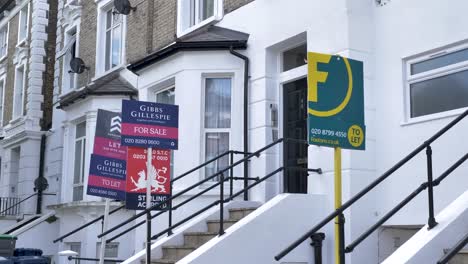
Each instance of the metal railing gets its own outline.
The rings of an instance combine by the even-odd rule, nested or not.
[[[19,207],[20,198],[16,197],[0,197],[0,216],[18,216],[20,213],[20,205]]]
[[[278,261],[302,243],[312,235],[316,233],[327,224],[337,217],[341,219],[338,223],[342,232],[341,240],[342,244],[339,249],[340,253],[340,263],[343,264],[345,263],[344,255],[353,251],[353,249],[392,216],[401,209],[421,192],[427,189],[428,193],[428,228],[430,229],[437,225],[434,214],[433,187],[438,185],[452,172],[468,159],[468,153],[460,159],[435,180],[433,180],[432,161],[432,151],[431,144],[468,115],[468,110],[467,110],[448,124],[404,158],[382,175],[354,196],[306,233],[291,244],[277,255],[273,258]],[[343,212],[377,186],[418,154],[426,149],[427,178],[428,180],[419,187],[385,215],[375,224],[345,248],[344,245],[344,226],[345,218]]]
[[[185,205],[209,191],[219,187],[219,199],[209,204],[174,224],[170,221],[167,228],[152,236],[147,234],[153,241],[163,235],[167,234],[168,236],[172,235],[172,231],[178,227],[211,208],[216,206],[220,206],[219,215],[219,219],[220,227],[218,233],[220,236],[224,234],[224,204],[243,194],[247,193],[251,189],[280,172],[284,171],[285,167],[280,167],[261,178],[248,178],[248,180],[255,182],[248,185],[242,189],[234,193],[233,186],[233,181],[237,179],[245,180],[245,177],[233,177],[233,169],[238,165],[248,161],[254,157],[259,157],[261,153],[285,141],[294,142],[298,144],[308,144],[304,141],[292,139],[280,139],[252,153],[248,153],[245,157],[235,162],[231,159],[230,166],[220,170],[212,175],[170,197],[168,200],[156,203],[150,208],[143,211],[98,235],[98,238],[108,235],[129,223],[149,213],[153,210],[165,204],[169,204],[169,208],[175,210]],[[206,183],[215,183],[207,188],[205,188],[201,191],[173,207],[172,206],[173,201],[192,190]],[[111,238],[106,241],[109,242],[137,227],[145,223],[143,221]],[[321,169],[295,168],[286,167],[286,169],[292,169],[303,170],[307,172],[311,172],[322,173]],[[225,181],[230,185],[229,194],[225,194],[224,185]],[[161,211],[150,217],[154,218],[166,212]],[[216,179],[220,180],[213,182]],[[230,175],[227,177],[224,175]]]
[[[446,264],[461,250],[468,244],[468,234],[466,234],[463,239],[458,242],[454,247],[444,254],[444,256],[436,263],[439,264]]]
[[[21,204],[25,202],[35,196],[39,194],[38,193],[34,193],[20,200],[20,198],[12,197],[4,197],[0,198],[0,216],[5,216],[7,215],[12,216],[16,216],[20,215],[21,211]],[[52,196],[57,194],[51,193],[42,193],[42,195],[48,195]]]
[[[235,154],[245,154],[239,151],[229,150],[207,161],[184,173],[172,179],[170,187],[171,189],[170,193],[172,193],[173,183],[198,170],[230,154],[232,161]],[[53,240],[53,243],[62,242],[66,238],[100,221],[104,221],[104,215],[102,215],[86,223],[63,235]],[[138,223],[138,224],[127,229],[119,235],[115,236],[107,241],[111,241],[134,229],[139,226],[145,223],[145,221],[143,221]],[[122,205],[109,212],[109,216],[125,208],[125,205]],[[170,209],[170,214],[169,218],[172,219],[172,209]],[[160,214],[156,214],[151,217],[154,218]]]

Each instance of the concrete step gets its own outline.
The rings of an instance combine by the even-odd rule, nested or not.
[[[207,220],[208,232],[213,233],[218,232],[220,227],[220,221],[218,220],[209,220],[208,222]],[[224,230],[225,230],[233,225],[239,221],[237,220],[224,220],[223,222],[223,226]]]
[[[176,262],[176,260],[162,259],[158,259],[156,260],[151,260],[151,264],[175,264]],[[142,264],[147,263],[144,261],[142,261]]]
[[[187,246],[183,245],[185,246],[164,246],[162,247],[163,255],[163,259],[173,260],[177,261],[181,259],[192,252],[197,248],[193,247]]]
[[[232,208],[230,209],[229,210],[229,219],[232,220],[239,220],[246,216],[252,212],[256,210],[256,208]]]
[[[466,249],[461,251],[451,259],[448,263],[451,264],[468,264],[468,250]]]
[[[188,233],[184,233],[184,244],[185,246],[198,248],[199,247],[211,239],[218,235],[218,232],[186,232]]]

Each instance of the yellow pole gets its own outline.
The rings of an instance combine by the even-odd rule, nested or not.
[[[341,164],[341,148],[335,146],[334,151],[334,185],[335,205],[335,209],[339,208],[342,203],[342,176],[341,171],[342,173]],[[340,264],[340,250],[339,252],[340,244],[341,239],[340,234],[339,217],[335,217],[335,263]]]

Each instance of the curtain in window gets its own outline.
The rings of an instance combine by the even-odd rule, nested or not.
[[[205,160],[211,159],[229,150],[229,130],[231,126],[231,78],[206,78],[205,99]],[[205,170],[205,176],[208,177],[221,170],[227,167],[229,163],[228,156],[226,156],[208,165]]]
[[[227,78],[210,78],[206,80],[205,107],[205,128],[230,128],[231,116],[231,79]]]

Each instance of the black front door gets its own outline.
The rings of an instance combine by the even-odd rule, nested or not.
[[[299,139],[305,141],[307,140],[307,79],[303,78],[283,85],[284,97],[284,109],[283,117],[284,123],[284,130],[283,132],[284,138],[288,138]],[[285,141],[283,157],[285,166],[284,177],[284,191],[287,193],[307,193],[307,170],[298,170],[298,168],[302,168],[307,169],[307,145],[289,141]]]

